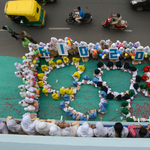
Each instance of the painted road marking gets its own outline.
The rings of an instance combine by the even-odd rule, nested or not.
[[[128,32],[132,32],[132,30],[123,30],[121,31]],[[114,29],[115,30],[110,29],[110,31],[118,31]]]
[[[5,31],[7,30],[0,29],[0,31]]]
[[[132,32],[132,30],[122,30],[125,32]]]
[[[49,30],[70,30],[70,28],[49,28]]]

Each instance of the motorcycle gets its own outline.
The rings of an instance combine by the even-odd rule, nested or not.
[[[55,0],[46,0],[46,3],[55,3],[57,1]],[[35,0],[38,2],[43,2],[43,0]]]
[[[68,24],[72,24],[76,22],[77,23],[75,20],[76,19],[72,17],[77,16],[79,15],[75,12],[71,12],[69,15],[69,16],[66,20],[66,21]],[[83,14],[85,15],[84,18],[80,19],[81,23],[86,23],[86,24],[91,22],[92,20],[92,14],[88,13]]]
[[[119,29],[123,30],[127,28],[128,24],[127,21],[123,20],[121,20],[119,25],[115,25],[115,28],[113,28],[114,29]],[[112,15],[104,22],[102,22],[102,25],[103,27],[107,27],[111,29],[112,30],[111,22],[113,22],[113,16]]]

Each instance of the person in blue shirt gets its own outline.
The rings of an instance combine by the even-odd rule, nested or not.
[[[104,114],[107,112],[107,111],[103,104],[101,104],[98,110],[99,113]]]
[[[84,18],[84,12],[82,8],[80,7],[76,7],[78,8],[73,10],[76,12],[79,12],[79,15],[78,16],[74,16],[75,19],[78,23],[79,25],[81,23],[80,19]]]
[[[88,111],[89,115],[90,120],[91,119],[95,119],[97,116],[97,110],[95,109],[91,110]]]

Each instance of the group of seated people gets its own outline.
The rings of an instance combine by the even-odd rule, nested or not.
[[[87,122],[85,122],[81,124],[78,123],[80,122],[73,122],[69,124],[67,124],[64,120],[61,122],[56,123],[56,120],[52,119],[42,120],[38,118],[36,118],[35,114],[25,113],[27,114],[24,114],[22,119],[21,121],[13,119],[13,117],[9,116],[8,115],[7,120],[8,121],[4,122],[0,119],[0,133],[7,134],[18,134],[27,135],[25,134],[31,135],[60,136],[82,137],[109,137],[116,138],[114,137],[123,138],[130,137],[145,138],[149,138],[150,136],[150,124],[147,125],[147,127],[141,125],[137,126],[133,125],[128,125],[128,127],[123,126],[122,123],[118,122],[113,126],[109,127],[103,126],[102,122],[98,122],[94,125]]]

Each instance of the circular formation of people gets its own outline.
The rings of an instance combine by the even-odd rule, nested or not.
[[[95,119],[97,116],[97,112],[101,115],[100,119],[102,120],[102,116],[108,111],[106,109],[108,104],[107,99],[114,99],[122,101],[121,108],[122,106],[122,114],[126,117],[127,121],[149,121],[149,118],[137,118],[131,114],[130,110],[131,106],[131,102],[137,94],[137,92],[142,92],[145,96],[149,96],[150,86],[149,78],[149,74],[150,66],[145,66],[143,70],[146,74],[141,76],[137,75],[138,69],[134,66],[132,66],[128,63],[121,64],[120,58],[126,59],[133,56],[135,52],[139,50],[145,52],[145,58],[149,57],[149,53],[150,49],[149,46],[143,47],[138,40],[136,43],[123,41],[122,43],[118,40],[114,43],[110,40],[102,40],[98,43],[95,44],[91,43],[88,44],[82,40],[79,44],[76,40],[75,42],[70,38],[66,37],[65,39],[57,39],[53,36],[48,44],[41,42],[38,44],[28,43],[29,53],[26,53],[23,57],[23,64],[15,63],[16,68],[18,71],[14,73],[18,77],[22,78],[24,84],[17,87],[21,90],[20,95],[24,99],[19,102],[20,105],[25,106],[24,110],[38,113],[39,105],[40,89],[47,97],[49,93],[52,93],[52,98],[56,100],[60,100],[60,97],[63,97],[64,101],[61,101],[59,105],[65,112],[65,114],[74,120],[86,121],[90,119]],[[99,55],[103,59],[109,57],[109,47],[111,46],[118,47],[118,53],[119,57],[115,60],[110,60],[106,65],[102,62],[98,62],[97,69],[93,72],[93,76],[92,80],[88,75],[83,76],[82,82],[77,82],[80,78],[80,74],[84,72],[86,66],[78,64],[82,58],[72,57],[72,64],[68,56],[63,56],[62,59],[58,59],[55,64],[54,60],[58,55],[58,51],[56,47],[57,42],[60,43],[65,43],[68,49],[68,53],[73,56],[73,55],[78,53],[78,46],[86,46],[86,50],[89,52],[93,59],[97,59]],[[89,84],[100,89],[98,93],[100,98],[99,109],[88,110],[88,114],[83,112],[79,112],[70,106],[70,101],[73,101],[76,93],[80,90],[82,84]],[[102,69],[106,69],[108,71],[117,69],[123,71],[128,72],[132,74],[129,90],[125,92],[120,92],[114,91],[108,86],[106,82],[102,80],[103,73]],[[73,80],[71,88],[63,87],[58,91],[52,88],[50,84],[47,83],[48,74],[54,69],[58,69],[70,65],[70,63],[75,66],[77,71],[71,76],[75,79]],[[37,71],[40,61],[41,54],[38,49],[39,46],[42,46],[44,51],[49,55],[45,59],[49,66],[45,65],[41,65],[41,69],[44,73],[38,73]],[[147,84],[138,85],[141,80],[148,82]],[[142,61],[134,61],[133,59],[132,64],[140,64]],[[81,61],[84,61],[83,57]]]

